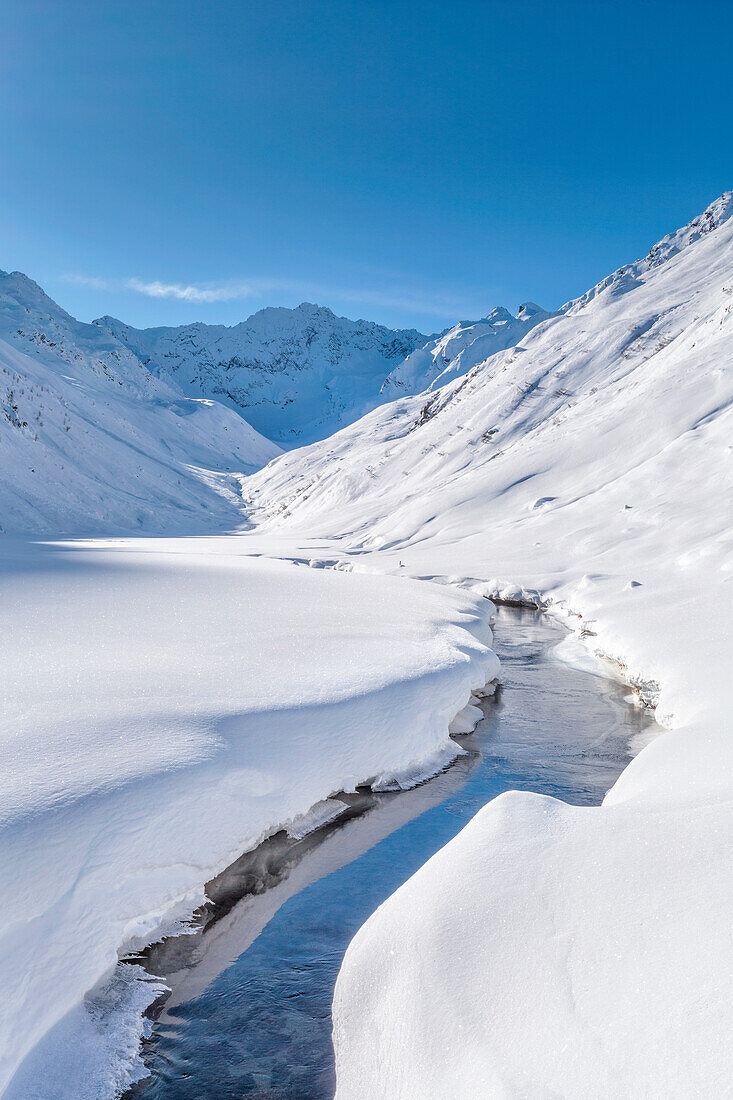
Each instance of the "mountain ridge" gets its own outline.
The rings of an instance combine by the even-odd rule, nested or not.
[[[71,535],[136,533],[169,530],[183,532],[230,529],[241,517],[238,477],[259,468],[280,452],[277,446],[257,433],[240,415],[216,403],[187,398],[172,381],[155,377],[128,348],[100,329],[76,320],[50,299],[37,284],[22,273],[0,273],[0,462],[4,475],[0,484],[0,530],[13,533]]]
[[[290,446],[323,438],[378,402],[380,387],[393,367],[429,338],[413,329],[393,330],[373,322],[338,317],[330,308],[305,302],[294,308],[268,306],[233,326],[209,325],[199,322],[182,326],[138,329],[106,316],[93,323],[111,334],[159,376],[174,377],[184,391],[196,396],[219,400],[242,413],[258,431],[282,445]]]
[[[214,520],[219,529],[237,527],[243,520],[242,491],[250,499],[257,483],[242,481],[279,454],[280,447],[247,423],[235,401],[193,396],[181,375],[188,360],[212,361],[208,341],[213,331],[231,357],[223,376],[249,371],[256,400],[264,407],[274,392],[281,400],[269,403],[276,419],[282,411],[316,437],[305,464],[297,454],[299,487],[317,466],[317,483],[335,489],[349,462],[322,463],[319,456],[333,454],[333,438],[320,444],[316,438],[327,429],[341,429],[358,451],[360,411],[384,425],[390,440],[406,414],[402,432],[433,436],[437,416],[476,387],[491,383],[485,393],[504,391],[502,416],[516,416],[523,433],[537,432],[541,421],[565,423],[580,399],[579,382],[605,362],[606,376],[594,378],[593,393],[615,381],[613,361],[641,380],[647,362],[684,337],[685,290],[675,284],[669,300],[641,313],[634,309],[650,280],[670,277],[710,240],[719,240],[733,214],[733,193],[727,191],[691,222],[663,238],[641,259],[624,266],[552,314],[526,302],[515,315],[498,306],[477,322],[460,322],[415,349],[412,344],[423,335],[336,317],[330,309],[303,302],[296,310],[269,306],[234,327],[194,325],[173,329],[135,330],[106,317],[93,324],[76,321],[23,272],[0,273],[0,442],[6,474],[2,489],[2,524],[5,530],[107,533],[123,531],[202,528]],[[320,489],[286,499],[291,459],[283,458],[266,475],[271,507],[281,516],[316,507]],[[140,334],[182,334],[194,347],[186,359],[180,346],[166,349],[178,369],[163,368],[137,344]],[[383,464],[376,438],[371,440],[360,470],[352,471],[349,493],[360,485],[366,503],[374,487],[374,463]],[[588,339],[581,319],[599,309],[608,320],[602,342],[579,357],[578,346]],[[495,446],[500,430],[498,406],[494,417],[482,409],[484,423],[472,447]],[[257,339],[260,358],[251,370],[237,338]],[[544,369],[532,370],[538,351],[559,342]],[[472,464],[476,456],[469,451],[454,455],[455,470]],[[451,463],[440,460],[441,484],[451,479]],[[707,309],[704,284],[698,278],[699,311]],[[424,469],[423,454],[411,457],[412,470]],[[293,383],[310,388],[304,398]],[[431,441],[438,458],[444,448]]]

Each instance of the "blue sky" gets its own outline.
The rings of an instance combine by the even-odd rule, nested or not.
[[[199,320],[233,323],[264,305],[316,301],[344,314],[433,331],[460,317],[478,317],[498,302],[512,308],[527,298],[555,308],[693,216],[733,183],[731,47],[733,3],[700,1],[449,3],[211,0],[207,3],[185,0],[7,0],[0,15],[2,110],[0,114],[0,268],[25,270],[71,312],[85,320],[108,312],[138,326]]]

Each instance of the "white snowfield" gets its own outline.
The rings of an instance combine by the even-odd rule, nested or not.
[[[598,809],[578,809],[524,792],[505,795],[483,809],[469,826],[374,914],[352,942],[339,977],[334,1004],[339,1099],[366,1097],[691,1097],[733,1095],[733,751],[730,704],[733,604],[733,194],[727,193],[694,221],[574,303],[532,328],[515,348],[497,354],[439,390],[384,406],[322,444],[283,456],[246,483],[263,544],[268,532],[310,556],[350,561],[363,570],[397,569],[415,576],[486,582],[486,594],[544,603],[574,626],[586,645],[615,659],[642,695],[656,703],[667,732],[639,753]]]
[[[448,735],[449,724],[476,690],[498,674],[484,598],[414,581],[310,569],[243,556],[237,537],[42,544],[0,539],[0,651],[3,655],[0,735],[4,782],[0,810],[0,1091],[18,1099],[111,1096],[130,1081],[145,995],[131,993],[136,1013],[100,1013],[94,991],[117,961],[119,951],[149,942],[172,913],[187,914],[201,902],[203,883],[268,834],[332,794],[370,780],[378,785],[440,769],[460,751]],[[29,1051],[32,1057],[14,1086],[9,1082]]]

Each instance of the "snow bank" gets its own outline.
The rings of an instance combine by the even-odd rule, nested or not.
[[[392,1097],[683,1097],[728,1095],[730,1083],[730,986],[722,947],[730,940],[731,879],[721,882],[709,870],[728,864],[731,836],[721,831],[719,807],[606,810],[572,807],[549,798],[512,791],[489,803],[452,842],[440,851],[377,911],[352,941],[339,976],[334,1003],[339,1098],[384,1095]]]
[[[0,650],[3,654],[0,741],[4,778],[0,820],[0,920],[0,1090],[4,1089],[27,1054],[47,1035],[42,1064],[33,1063],[46,1095],[63,1096],[67,1060],[83,1059],[90,1096],[106,1095],[125,1078],[121,1052],[131,1047],[130,1030],[116,1035],[103,982],[123,948],[150,939],[170,912],[186,913],[201,900],[203,883],[279,825],[303,825],[301,815],[333,793],[382,775],[405,776],[437,757],[460,751],[448,737],[449,722],[497,671],[484,599],[410,581],[304,568],[240,556],[241,541],[235,537],[45,544],[0,540]],[[117,990],[114,996],[136,1010],[139,994]]]
[[[339,1096],[563,1095],[694,1096],[727,1094],[733,1069],[728,1037],[733,1030],[730,849],[733,844],[733,748],[730,735],[730,667],[733,595],[730,541],[733,417],[733,196],[727,194],[696,220],[526,334],[516,347],[498,353],[442,388],[377,410],[324,444],[284,456],[246,483],[253,516],[260,525],[253,545],[277,539],[282,552],[311,546],[364,570],[390,569],[420,577],[457,578],[487,595],[542,604],[574,627],[582,644],[610,659],[670,729],[637,755],[600,808],[579,810],[523,794],[495,803],[373,916],[346,955],[334,1005]]]

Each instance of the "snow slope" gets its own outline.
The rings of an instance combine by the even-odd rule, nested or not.
[[[379,390],[391,369],[428,338],[414,330],[391,330],[375,323],[338,317],[329,309],[304,302],[295,309],[267,307],[233,327],[194,324],[175,328],[135,329],[107,316],[94,324],[134,351],[158,377],[174,379],[187,393],[220,401],[243,413],[254,428],[286,447],[321,439],[380,402]]]
[[[426,338],[413,330],[393,331],[371,323],[337,318],[330,310],[305,304],[296,309],[266,308],[236,327],[193,325],[175,329],[135,330],[106,317],[90,325],[74,320],[24,274],[0,272],[0,451],[5,473],[0,490],[0,530],[54,535],[229,530],[241,523],[241,479],[281,453],[273,437],[285,443],[319,437],[400,393],[413,393],[465,372],[492,349],[508,346],[547,315],[530,303],[520,308],[517,319],[500,307],[479,323],[463,322],[414,351]],[[271,438],[266,438],[239,415],[243,412]]]
[[[551,315],[533,302],[521,304],[516,318],[503,307],[495,307],[484,319],[474,322],[462,321],[411,353],[403,362],[392,371],[382,386],[381,395],[383,401],[438,388],[454,378],[459,377],[491,355],[517,344],[530,329]]]
[[[448,735],[449,722],[499,669],[490,645],[485,599],[411,581],[311,569],[246,557],[236,537],[34,544],[10,538],[0,539],[0,650],[3,654],[0,738],[4,777],[0,824],[0,1092],[27,1100],[29,1080],[42,1098],[109,1096],[128,1082],[144,998],[132,991],[133,1017],[102,1011],[107,978],[120,950],[149,941],[171,913],[186,913],[202,901],[203,883],[264,836],[342,788],[441,767],[459,751]],[[8,1083],[29,1053],[18,1087]]]
[[[669,732],[640,752],[598,809],[579,809],[521,792],[496,800],[371,918],[347,953],[335,995],[335,1028],[339,1097],[551,1096],[689,1097],[730,1095],[733,956],[730,915],[733,910],[733,775],[729,691],[733,612],[732,458],[733,418],[733,194],[727,192],[697,219],[524,335],[516,347],[499,352],[440,389],[380,408],[326,442],[281,458],[246,483],[260,541],[373,570],[399,569],[414,576],[483,582],[487,594],[543,602],[575,628],[584,645],[610,656],[643,698],[653,701]]]
[[[238,473],[247,474],[277,455],[280,449],[251,428],[238,414],[214,402],[187,398],[174,383],[154,377],[129,350],[100,328],[75,321],[26,276],[17,273],[0,275],[0,530],[63,534],[147,531],[196,531],[231,528],[241,519]]]

